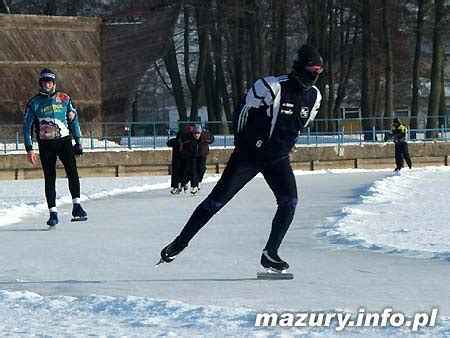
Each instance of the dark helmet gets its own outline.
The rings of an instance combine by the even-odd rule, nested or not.
[[[397,126],[401,124],[401,122],[399,118],[394,118],[393,123],[393,125],[397,125]]]
[[[301,47],[296,53],[293,62],[293,73],[294,77],[303,87],[308,89],[315,84],[319,76],[323,70],[323,62],[321,57],[319,53],[316,48],[311,45],[306,44]]]
[[[45,68],[40,71],[39,78],[39,82],[40,92],[44,94],[52,94],[55,92],[56,84],[56,77],[55,73],[51,70],[47,68]],[[45,81],[51,81],[53,82],[53,86],[48,90],[43,88],[41,83]]]

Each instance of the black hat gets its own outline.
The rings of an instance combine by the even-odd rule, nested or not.
[[[306,44],[301,47],[296,53],[293,61],[293,69],[298,72],[303,71],[304,67],[309,66],[323,66],[323,62],[321,57],[319,53],[316,48],[311,45]]]
[[[394,118],[393,123],[394,124],[400,124],[400,122],[399,118]]]
[[[51,70],[47,68],[45,68],[41,70],[39,76],[39,83],[40,83],[44,81],[53,81],[55,84],[56,82],[56,77],[55,73]]]

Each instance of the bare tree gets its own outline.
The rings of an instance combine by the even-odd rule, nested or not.
[[[167,53],[163,58],[166,69],[172,84],[172,90],[178,112],[180,121],[187,121],[187,116],[186,105],[184,96],[184,92],[177,60],[175,45],[173,39],[171,39]]]
[[[438,116],[439,114],[440,97],[442,92],[442,83],[441,79],[444,56],[445,37],[444,33],[445,25],[445,0],[435,0],[435,19],[433,33],[433,57],[431,75],[431,87],[428,106],[427,129],[432,129],[426,133],[428,138],[438,138],[439,120]]]
[[[47,0],[45,6],[43,14],[46,15],[56,15],[57,13],[57,4],[56,0]]]
[[[6,0],[2,0],[2,2],[0,4],[0,13],[12,14],[11,13],[11,12]]]
[[[411,138],[414,139],[416,138],[416,130],[418,126],[418,118],[419,96],[420,65],[422,56],[422,48],[424,33],[424,19],[425,7],[428,0],[418,0],[418,9],[416,25],[415,44],[415,49],[413,69],[412,80],[411,112],[410,133]]]
[[[390,6],[389,8],[390,2],[387,0],[383,0],[383,28],[384,36],[385,62],[385,98],[384,117],[393,117],[394,113],[394,92],[393,94],[394,79],[393,62],[394,64],[393,56],[393,52],[391,38],[390,21],[389,23]],[[390,119],[384,119],[384,128],[388,129],[391,123]]]
[[[372,107],[372,90],[371,85],[372,81],[371,66],[371,49],[372,45],[370,11],[370,0],[362,0],[362,14],[361,12],[362,20],[362,66],[361,106],[361,114],[364,119],[362,122],[363,130],[366,131],[364,136],[365,140],[372,139],[372,133],[367,132],[374,126],[373,121],[369,118],[373,117]]]
[[[272,0],[272,32],[270,62],[270,72],[273,74],[279,74],[285,71],[286,65],[286,38],[287,36],[286,31],[287,20],[286,22],[287,11],[289,7],[289,1],[287,0],[282,1]]]
[[[209,43],[208,9],[210,4],[210,0],[196,0],[194,9],[198,35],[199,58],[195,81],[195,83],[192,79],[190,67],[190,41],[189,37],[190,27],[190,13],[192,8],[185,3],[184,10],[185,37],[184,40],[184,64],[186,80],[191,96],[191,102],[190,121],[198,121],[198,109],[200,92],[203,82],[203,78],[206,66]]]

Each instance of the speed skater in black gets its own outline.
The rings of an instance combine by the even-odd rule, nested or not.
[[[268,185],[275,195],[278,207],[272,222],[271,231],[261,257],[261,263],[264,268],[280,271],[286,270],[290,265],[278,256],[278,250],[293,219],[298,200],[295,178],[289,160],[289,152],[296,142],[300,130],[308,126],[314,119],[320,106],[321,94],[314,85],[318,77],[323,72],[322,60],[317,50],[309,45],[304,45],[297,51],[292,70],[289,74],[276,77],[272,76],[259,79],[249,89],[244,101],[236,109],[234,113],[235,148],[220,179],[207,198],[199,204],[178,236],[161,251],[161,262],[170,263],[183,250],[202,227],[241,189],[258,173],[262,173]]]

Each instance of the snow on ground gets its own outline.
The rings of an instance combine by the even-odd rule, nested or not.
[[[84,276],[85,272],[63,271],[61,274],[42,279],[46,271],[32,275],[32,269],[18,259],[18,260],[4,269],[0,267],[0,335],[13,335],[14,336],[44,335],[102,335],[103,336],[193,335],[224,336],[335,336],[334,328],[254,328],[255,313],[262,308],[228,304],[233,303],[233,296],[244,299],[249,294],[271,292],[268,284],[257,284],[261,291],[251,289],[256,285],[254,281],[233,282],[233,279],[221,281],[231,298],[226,306],[190,304],[177,300],[132,295],[130,288],[140,283],[137,276],[130,276],[127,296],[105,296],[100,293],[82,296],[68,296],[77,285],[85,283],[85,290],[92,290],[97,283],[100,286],[114,285],[114,277],[103,281],[94,274]],[[344,207],[332,221],[331,218],[318,232],[323,238],[342,247],[355,246],[359,248],[376,249],[381,252],[400,252],[422,258],[436,257],[449,260],[449,186],[450,171],[447,167],[407,170],[401,176],[390,176],[367,186],[355,203]],[[0,225],[7,227],[31,216],[46,219],[43,180],[0,181]],[[110,197],[169,188],[168,177],[82,178],[83,201],[112,198]],[[356,337],[390,337],[411,336],[411,329],[393,328],[347,328],[343,335]],[[333,284],[309,280],[307,276],[295,280],[299,284],[288,284],[297,293],[305,292],[304,304],[319,296],[313,293],[319,290],[328,292],[326,287],[333,289]],[[371,271],[356,270],[351,267],[355,258],[352,252],[349,256],[322,248],[319,251],[331,259],[334,255],[348,259],[346,264],[350,269],[346,273],[365,274],[362,280],[378,283],[381,277],[377,275],[378,266],[364,268]],[[171,271],[180,271],[183,284],[195,283],[210,287],[213,294],[220,285],[209,279],[189,278],[186,272],[189,267],[182,264],[165,266],[160,278]],[[10,227],[3,238],[19,238],[29,245],[48,250],[45,246],[36,245],[36,239],[40,238],[37,243],[52,243],[52,238],[33,232],[15,232]],[[417,336],[450,336],[450,319],[447,314],[440,315],[435,327],[420,330]],[[324,175],[323,184],[326,185],[327,176],[351,173],[360,174],[367,170],[323,170],[314,172],[296,171],[296,175]],[[70,197],[67,194],[67,179],[57,179],[58,206],[70,204]],[[373,292],[361,290],[361,281],[350,279],[346,287],[352,289],[351,294],[368,292],[365,297],[374,299],[380,296]],[[142,276],[142,281],[157,292],[168,287],[164,281]],[[52,233],[65,241],[65,234],[76,234],[76,226]],[[25,290],[33,290],[33,286],[52,288],[52,292],[43,294]],[[440,282],[420,292],[425,294],[434,290],[446,290]],[[183,258],[185,261],[195,260],[195,246]],[[345,294],[345,280],[334,281],[342,288],[333,292]],[[10,279],[28,272],[22,269],[29,267],[30,279]],[[311,307],[309,311],[340,311],[341,309]],[[281,307],[267,306],[266,310],[281,313],[285,310]],[[406,301],[415,295],[400,295],[396,298]],[[59,260],[55,258],[55,268],[48,269],[57,274]],[[165,204],[164,197],[155,194],[154,198]],[[336,271],[330,271],[328,278],[337,278]],[[218,175],[206,178],[210,182],[218,179]],[[308,274],[308,265],[303,266],[303,273]],[[286,241],[286,250],[293,239]],[[315,284],[320,284],[320,288],[314,289]],[[305,311],[303,303],[297,303]],[[394,280],[392,275],[385,281]],[[184,204],[190,199],[181,199]],[[68,275],[74,280],[64,279]],[[239,289],[235,295],[233,287]],[[313,244],[313,253],[317,251]],[[389,291],[375,290],[384,293]],[[301,228],[291,230],[302,231]],[[25,242],[27,236],[30,242]],[[56,294],[53,291],[62,290]]]
[[[44,179],[33,179],[31,180],[2,180],[0,186],[0,226],[17,223],[24,218],[37,213],[46,213],[48,209],[45,202],[44,189]],[[135,177],[105,178],[106,177],[86,178],[81,178],[81,185],[82,201],[97,199],[129,193],[142,192],[160,189],[168,189],[170,186],[170,177],[166,176],[137,176]],[[57,206],[71,203],[71,198],[68,194],[67,179],[61,178],[56,181],[57,199]],[[353,169],[335,169],[331,170],[305,171],[299,170],[295,171],[295,175],[321,175],[330,173],[366,172],[369,170]],[[204,183],[213,182],[217,181],[221,175],[210,175],[205,178]],[[383,169],[380,171],[387,171],[391,169]]]
[[[343,208],[338,216],[332,218],[321,228],[320,235],[326,236],[332,243],[384,251],[391,253],[398,253],[429,258],[438,258],[450,261],[450,214],[449,210],[450,200],[450,167],[435,167],[433,168],[421,168],[403,172],[400,176],[393,176],[374,183],[358,200],[355,204]]]
[[[212,337],[225,336],[277,336],[281,337],[294,336],[325,337],[338,336],[337,323],[332,323],[331,327],[271,327],[267,328],[255,327],[255,311],[243,307],[193,306],[177,301],[160,300],[142,297],[111,297],[94,295],[83,297],[55,296],[42,296],[32,292],[16,292],[0,291],[0,335],[25,335],[64,336],[68,335],[135,336],[208,336]],[[351,337],[404,337],[411,334],[411,329],[388,326],[383,328],[345,328],[344,335]],[[422,328],[413,334],[417,336],[447,336],[450,332],[449,318],[444,317],[438,320],[435,328]]]
[[[44,183],[43,179],[34,179],[32,180],[19,180],[21,181],[9,180],[1,181],[0,190],[0,226],[17,223],[26,217],[40,213],[47,213],[48,211],[44,194]],[[168,189],[170,186],[170,178],[167,176],[145,176],[147,177],[97,178],[85,178],[81,179],[81,200],[84,201],[109,197],[123,194],[141,192],[160,189]],[[57,179],[57,206],[71,203],[71,198],[68,194],[67,179]],[[210,182],[217,181],[219,177],[218,174],[205,178],[205,183]]]

